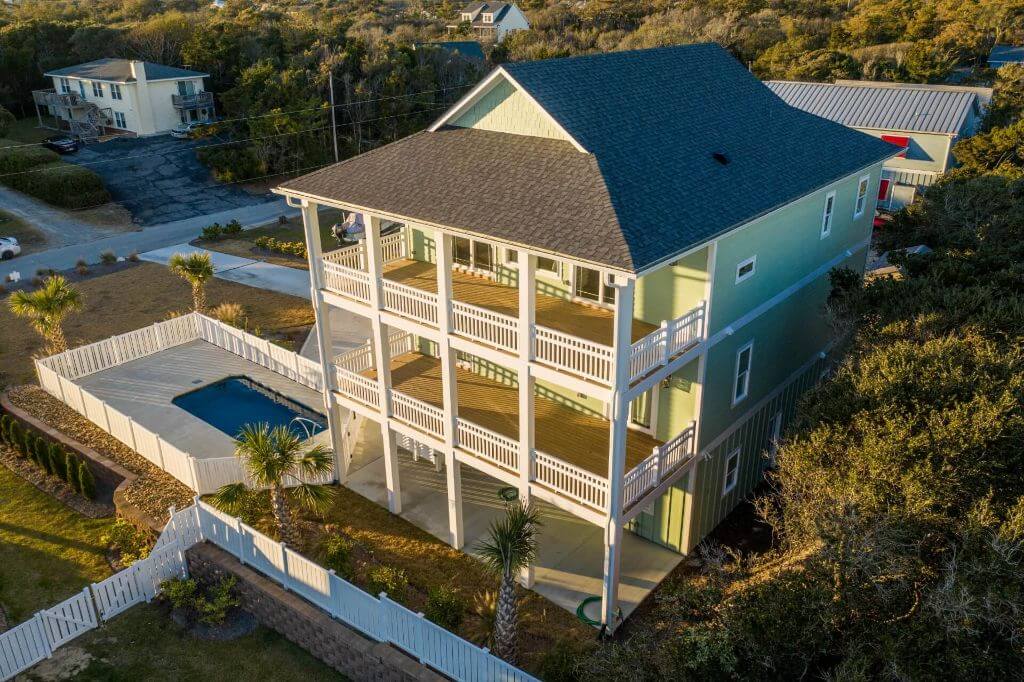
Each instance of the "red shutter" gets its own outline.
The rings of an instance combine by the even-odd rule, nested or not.
[[[892,144],[902,147],[903,151],[896,156],[902,158],[906,156],[906,151],[909,146],[910,138],[905,136],[886,135],[882,135],[881,139]]]
[[[880,180],[878,195],[878,200],[883,201],[887,200],[891,181],[884,178]]]

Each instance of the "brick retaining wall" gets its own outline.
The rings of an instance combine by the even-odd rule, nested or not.
[[[238,578],[237,592],[243,608],[253,614],[259,623],[276,631],[334,669],[356,681],[371,680],[392,682],[439,682],[447,678],[429,669],[389,645],[371,640],[337,620],[297,595],[288,591],[220,549],[203,541],[186,551],[186,557],[191,575],[202,582],[215,582],[230,574]]]

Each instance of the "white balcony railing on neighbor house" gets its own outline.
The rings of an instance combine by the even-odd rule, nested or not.
[[[513,317],[465,303],[461,301],[452,300],[452,326],[455,333],[485,344],[514,353],[518,351],[518,319]]]
[[[605,510],[607,503],[608,482],[606,478],[599,476],[551,455],[535,449],[533,455],[533,479],[549,488],[583,504],[599,510]]]
[[[489,430],[459,417],[458,422],[458,447],[463,449],[483,459],[513,472],[518,471],[519,463],[518,455],[519,445],[517,441]]]
[[[658,487],[662,480],[682,463],[692,457],[694,453],[695,422],[691,422],[690,426],[662,445],[654,448],[652,454],[626,473],[624,479],[624,508],[627,508],[640,499],[648,492]]]
[[[605,384],[610,383],[612,370],[614,363],[614,351],[612,347],[597,343],[535,324],[534,343],[535,358],[538,361]]]
[[[444,411],[440,408],[412,397],[399,391],[392,389],[391,394],[392,409],[394,418],[440,439],[444,438],[445,431],[444,426]]]
[[[667,363],[672,358],[701,340],[704,331],[705,305],[703,300],[699,305],[673,320],[665,320],[659,329],[633,344],[630,351],[630,377],[631,381],[641,378],[652,370]]]

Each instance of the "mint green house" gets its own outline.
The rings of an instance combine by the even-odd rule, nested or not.
[[[467,544],[463,471],[595,527],[598,548],[574,550],[577,563],[593,563],[602,622],[613,630],[628,611],[646,594],[657,581],[636,567],[645,546],[686,555],[758,484],[801,393],[820,379],[833,341],[825,311],[830,269],[864,270],[882,164],[898,147],[787,106],[720,47],[706,44],[502,65],[424,132],[283,184],[276,191],[303,209],[332,434],[338,452],[347,446],[342,426],[350,413],[379,429],[383,485],[390,510],[399,514],[417,481],[403,483],[400,463],[410,456],[433,459],[443,486],[449,541],[458,549]],[[366,235],[356,245],[326,252],[319,242],[318,209],[325,205],[360,214]],[[367,345],[337,356],[329,348],[334,307],[367,319],[373,334]],[[570,584],[566,573],[540,569],[523,576],[525,584]]]

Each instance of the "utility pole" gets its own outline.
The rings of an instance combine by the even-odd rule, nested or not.
[[[331,65],[328,60],[330,54],[325,45],[325,61],[328,61],[327,66],[327,72],[329,87],[329,91],[331,126],[334,156],[335,163],[340,162],[339,155],[336,124],[336,110],[334,94],[333,75]]]

